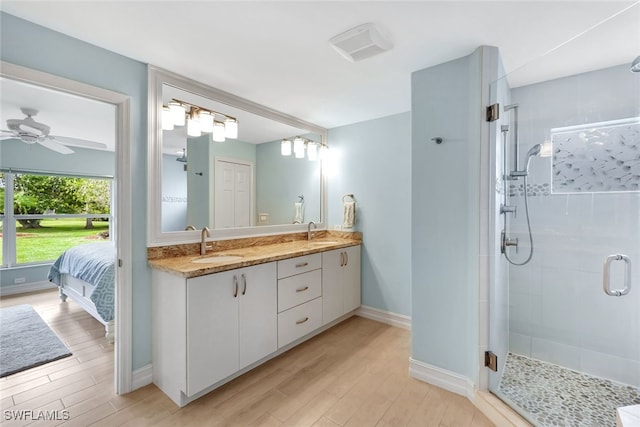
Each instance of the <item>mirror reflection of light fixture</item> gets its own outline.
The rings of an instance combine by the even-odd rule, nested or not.
[[[191,110],[187,122],[187,135],[193,137],[198,137],[202,135],[201,130],[199,118],[197,112],[197,108],[191,106]]]
[[[186,117],[185,118],[186,112],[185,106],[181,103],[174,100],[170,102],[169,101],[168,106],[172,116],[174,126],[184,126]]]
[[[218,121],[214,121],[213,126],[212,139],[216,142],[224,142],[225,140],[225,127],[223,122]]]
[[[201,132],[209,133],[213,132],[213,128],[214,116],[211,112],[204,110],[199,110],[199,116],[200,126]]]
[[[175,99],[173,99],[162,109],[162,126],[163,130],[173,130],[175,126],[182,126],[187,125],[187,135],[193,137],[199,137],[203,133],[213,133],[212,138],[214,142],[224,142],[226,138],[237,139],[238,135],[238,119],[218,112],[213,111]],[[215,121],[216,115],[221,116],[221,121]],[[187,108],[190,110],[187,115]]]
[[[173,119],[170,108],[167,106],[163,106],[162,115],[162,129],[165,130],[173,130],[174,128],[174,124]]]
[[[225,136],[227,138],[233,139],[237,139],[238,137],[238,123],[237,119],[233,118],[227,117],[224,122]]]
[[[319,151],[319,156],[320,160],[324,160],[328,159],[328,146],[324,144],[321,144]]]
[[[294,138],[293,143],[293,150],[296,158],[304,158],[305,140],[298,136]]]
[[[307,145],[307,152],[308,160],[310,161],[314,161],[318,159],[318,155],[317,144],[314,142],[308,142]]]
[[[281,142],[281,155],[284,156],[290,156],[292,153],[292,143],[291,141],[287,139],[283,139]]]

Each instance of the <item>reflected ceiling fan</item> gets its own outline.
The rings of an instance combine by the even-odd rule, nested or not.
[[[37,143],[49,149],[57,152],[61,154],[70,154],[75,152],[67,146],[73,146],[97,149],[107,149],[106,144],[98,142],[67,137],[50,135],[50,126],[37,122],[32,118],[37,115],[38,111],[30,108],[21,108],[22,113],[27,117],[23,119],[8,119],[6,122],[9,130],[0,130],[4,134],[0,136],[0,140],[11,139],[19,139],[23,142],[29,144]]]

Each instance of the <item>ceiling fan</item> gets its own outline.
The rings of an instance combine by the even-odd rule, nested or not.
[[[75,152],[66,146],[73,146],[97,149],[107,149],[106,144],[98,142],[67,137],[50,135],[50,126],[37,122],[32,118],[37,115],[38,111],[31,108],[21,108],[22,113],[27,117],[23,119],[8,119],[6,122],[9,130],[0,130],[1,133],[10,134],[0,136],[0,140],[11,139],[19,139],[23,142],[29,144],[37,143],[49,149],[57,152],[61,154],[69,154]]]

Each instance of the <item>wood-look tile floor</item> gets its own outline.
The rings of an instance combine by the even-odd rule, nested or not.
[[[145,426],[409,426],[492,426],[491,422],[465,398],[411,378],[408,374],[410,336],[408,331],[359,317],[353,317],[180,409],[153,384],[119,397],[113,390],[113,347],[106,342],[102,325],[72,302],[60,303],[56,291],[5,297],[0,300],[0,307],[30,303],[61,338],[74,354],[70,357],[0,379],[1,425],[66,426]],[[64,421],[9,421],[7,411],[68,411],[69,420]]]

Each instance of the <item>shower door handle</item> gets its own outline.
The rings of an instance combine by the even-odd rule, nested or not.
[[[603,288],[605,293],[610,296],[622,296],[628,294],[631,288],[631,261],[628,256],[621,254],[615,254],[607,257],[604,263],[603,274]],[[620,260],[625,262],[624,287],[623,289],[611,289],[610,280],[610,266],[613,261],[620,261]]]

